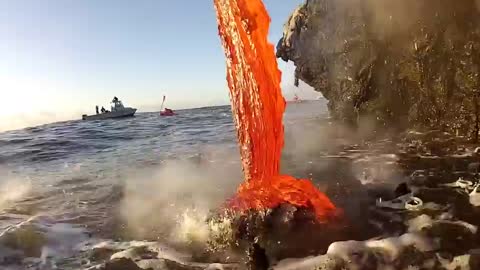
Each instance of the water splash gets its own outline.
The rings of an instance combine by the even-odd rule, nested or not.
[[[225,51],[227,67],[227,78],[230,94],[233,114],[236,125],[241,155],[245,181],[239,188],[236,196],[231,202],[232,208],[240,210],[273,208],[283,203],[289,203],[296,206],[313,208],[320,223],[324,222],[337,213],[336,208],[326,195],[321,192],[308,180],[298,180],[290,176],[280,175],[280,163],[281,153],[284,143],[284,131],[282,119],[286,104],[280,88],[281,74],[278,68],[273,47],[267,40],[270,18],[261,0],[214,0],[220,37]]]

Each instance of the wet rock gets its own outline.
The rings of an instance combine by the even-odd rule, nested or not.
[[[160,269],[177,269],[171,267],[177,265],[188,268],[190,256],[187,254],[176,251],[173,249],[160,243],[153,242],[139,241],[123,242],[105,241],[92,246],[88,245],[84,247],[88,253],[88,257],[93,261],[107,261],[102,264],[92,269],[103,269],[110,264],[119,265],[126,262],[126,266],[131,267],[131,263],[127,261],[133,262],[141,268],[144,269],[151,269],[155,270]]]
[[[283,36],[277,46],[277,56],[285,61],[293,61],[296,67],[295,73],[296,81],[302,80],[320,92],[329,101],[328,108],[334,118],[361,126],[375,122],[378,129],[386,126],[403,128],[410,126],[445,129],[453,134],[457,132],[478,139],[478,125],[472,123],[472,119],[478,119],[478,99],[475,93],[480,64],[479,59],[480,12],[476,1],[464,0],[458,2],[429,0],[423,1],[410,0],[386,3],[381,0],[361,1],[309,0],[293,12],[285,25]],[[443,153],[445,148],[440,142],[431,147],[432,153]],[[437,136],[443,132],[437,131],[430,136]]]
[[[466,254],[464,255],[457,256],[450,259],[445,259],[438,255],[439,261],[443,269],[450,270],[465,270],[476,269],[474,268],[470,268],[470,255]]]
[[[394,269],[401,269],[405,266],[412,265],[420,265],[432,257],[432,253],[436,248],[435,244],[425,236],[421,234],[406,234],[399,237],[394,237],[375,240],[362,241],[350,241],[333,243],[328,250],[328,255],[340,258],[346,263],[346,269],[385,269],[390,266]]]
[[[257,244],[255,243],[249,248],[247,257],[248,257],[247,265],[247,269],[250,270],[268,270],[270,263],[265,250]]]
[[[377,199],[376,206],[379,208],[390,209],[395,210],[399,210],[418,211],[423,209],[424,205],[423,200],[419,198],[412,195],[412,193],[408,193],[410,194],[403,195],[399,197],[389,201],[385,201],[381,198]]]
[[[479,173],[480,169],[480,162],[476,162],[468,164],[468,171],[472,173]]]
[[[425,201],[434,202],[438,204],[444,205],[451,204],[460,204],[464,205],[467,203],[465,194],[460,193],[454,189],[450,188],[419,188],[414,191],[414,196],[421,198]]]
[[[147,260],[142,260],[137,262],[137,264],[140,268],[144,269],[161,270],[169,270],[167,267],[167,265],[163,259],[149,259]]]
[[[472,249],[474,250],[470,250],[469,254],[470,256],[469,263],[470,269],[480,269],[480,249]]]
[[[205,270],[237,270],[242,269],[239,265],[231,264],[228,265],[224,264],[214,263],[215,264],[211,264],[206,267]]]
[[[158,270],[201,270],[208,269],[229,270],[233,270],[242,269],[239,264],[228,264],[212,263],[214,264],[192,262],[177,260],[166,258],[148,258],[150,259],[118,257],[120,258],[114,258],[100,265],[89,268],[88,270],[123,270],[121,269],[130,270],[145,269]]]
[[[105,248],[94,248],[87,252],[89,253],[88,256],[90,260],[95,261],[99,261],[109,259],[113,254],[117,252],[117,251],[111,249]]]
[[[220,269],[231,270],[238,269],[239,265],[235,263],[227,264],[212,264],[193,261],[190,254],[181,252],[160,243],[136,241],[128,242],[120,242],[106,241],[93,246],[92,248],[101,256],[105,256],[113,251],[116,252],[109,257],[103,264],[91,269],[98,269],[103,270],[110,266],[114,266],[133,267],[132,262],[142,269],[163,270],[201,270],[209,268],[211,269]]]
[[[441,249],[441,250],[449,252],[453,254],[461,254],[475,247],[476,245],[476,239],[477,227],[467,223],[463,222],[458,222],[441,221],[433,223],[431,229],[428,229],[427,234],[433,238],[438,239]]]
[[[274,261],[280,260],[284,258],[301,257],[308,255],[320,254],[326,251],[331,242],[347,239],[352,235],[350,229],[343,220],[333,221],[321,224],[317,222],[314,214],[310,209],[300,208],[296,208],[290,205],[283,205],[265,213],[253,211],[246,214],[235,217],[234,225],[235,237],[236,241],[243,250],[247,250],[251,247],[252,243],[256,243],[264,250],[269,260]]]
[[[151,250],[146,246],[140,246],[139,247],[135,247],[113,254],[109,259],[113,260],[121,258],[125,258],[129,259],[136,260],[150,259],[157,258],[159,252],[155,252]]]
[[[428,178],[426,175],[427,172],[424,170],[415,170],[410,176],[410,178],[408,184],[409,184],[413,186],[424,186],[427,184]]]
[[[168,270],[203,270],[207,268],[208,266],[208,264],[195,263],[188,263],[171,260],[166,260],[168,259],[164,260]]]
[[[275,270],[310,270],[314,269],[325,270],[339,270],[346,269],[345,266],[346,263],[340,258],[328,255],[321,255],[321,256],[302,258],[304,259],[286,259],[279,262],[270,269]]]
[[[0,244],[15,250],[20,250],[24,252],[25,256],[30,257],[40,257],[42,253],[42,249],[47,241],[44,232],[40,231],[35,225],[31,224],[27,224],[14,228],[2,234],[0,238]]]
[[[434,269],[438,264],[435,257],[435,253],[431,251],[429,252],[422,252],[414,247],[410,246],[405,248],[399,256],[396,261],[390,264],[387,264],[387,266],[393,266],[393,269],[408,269],[413,267],[411,266],[416,266],[421,269]]]
[[[411,193],[411,192],[410,188],[409,188],[407,183],[400,183],[402,184],[398,185],[394,193],[396,198],[397,197],[398,197]]]
[[[147,269],[143,269],[141,268],[134,262],[130,259],[124,258],[118,258],[120,259],[115,259],[105,263],[104,267],[98,270],[154,270],[151,268]]]
[[[475,245],[478,231],[478,227],[463,221],[458,221],[435,219],[427,215],[422,215],[407,221],[409,232],[423,232],[432,239],[436,239],[440,246],[440,250],[453,254],[461,254],[476,246]]]

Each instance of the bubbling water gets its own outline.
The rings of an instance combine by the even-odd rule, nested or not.
[[[234,117],[240,149],[245,181],[239,188],[235,198],[230,201],[230,205],[233,209],[243,211],[252,209],[257,210],[262,210],[276,207],[284,203],[288,203],[298,207],[308,207],[314,211],[319,222],[325,222],[338,214],[337,209],[327,196],[321,192],[308,180],[298,180],[293,177],[280,174],[280,161],[284,140],[283,114],[285,110],[286,103],[280,89],[281,73],[277,65],[273,45],[267,41],[270,18],[261,0],[214,0],[220,37],[225,51],[227,68],[227,78]]]

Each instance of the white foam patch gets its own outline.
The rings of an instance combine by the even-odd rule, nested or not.
[[[106,249],[115,251],[119,251],[137,247],[141,247],[156,244],[156,242],[139,241],[121,242],[116,242],[112,240],[108,240],[104,241],[101,241],[90,248],[91,247],[84,247],[87,248],[82,251],[86,251],[90,249]]]
[[[206,221],[207,217],[207,212],[203,211],[186,209],[178,219],[178,226],[174,229],[172,238],[178,241],[186,244],[197,243],[205,243],[208,241],[210,233],[209,227]]]
[[[445,270],[475,270],[470,267],[470,262],[471,256],[469,255],[463,255],[455,257],[452,261],[450,261],[446,259],[444,259],[437,255],[437,259],[438,258],[440,263]]]
[[[365,242],[351,240],[349,241],[345,241],[332,243],[329,247],[326,254],[342,258],[344,260],[348,260],[352,254],[362,253],[366,250],[366,246]]]
[[[433,226],[434,220],[429,216],[424,214],[417,217],[408,221],[407,220],[408,232],[418,232],[424,230],[422,229],[430,228]]]
[[[416,211],[420,210],[424,208],[424,204],[422,200],[418,197],[414,197],[412,193],[411,193],[399,197],[393,200],[387,201],[383,201],[381,198],[377,200],[376,205],[379,208],[386,208],[398,210],[403,210]]]
[[[136,248],[144,247],[148,250],[152,252],[158,253],[158,258],[170,260],[180,262],[189,262],[192,258],[191,254],[185,253],[180,252],[170,247],[161,244],[156,242],[141,241],[119,242],[109,240],[98,243],[92,246],[88,245],[82,246],[82,251],[86,251],[99,249],[103,249],[112,251],[117,252],[111,256],[111,259],[116,259],[120,258],[129,257],[132,250]]]
[[[274,270],[300,270],[323,269],[332,269],[329,266],[336,264],[336,259],[327,255],[321,255],[323,256],[309,257],[301,259],[286,259],[279,262],[279,263],[270,269]]]
[[[342,261],[349,263],[349,269],[363,269],[360,265],[356,265],[352,260],[353,257],[364,256],[370,251],[375,250],[379,250],[383,251],[385,255],[384,262],[390,263],[397,259],[406,247],[413,247],[422,252],[434,251],[436,247],[432,241],[421,234],[408,233],[398,237],[393,237],[379,240],[357,241],[345,241],[332,243],[329,247],[326,255],[311,257],[300,259],[290,259],[282,260],[271,269],[276,270],[299,270],[322,269],[332,269],[342,265]],[[394,269],[393,266],[383,265],[381,269],[387,270]]]
[[[407,247],[414,247],[421,252],[425,252],[434,250],[434,246],[431,240],[430,240],[425,237],[418,234],[408,233],[399,237],[395,237],[378,240],[366,242],[366,247],[371,248],[376,248],[385,250],[389,255],[390,262],[396,260],[402,251]]]
[[[479,189],[480,185],[477,185],[474,189],[470,194],[469,196],[469,200],[470,204],[476,207],[480,207],[480,191]]]
[[[459,188],[469,190],[467,189],[472,189],[474,188],[474,184],[473,182],[468,180],[464,180],[463,178],[460,178],[455,182],[444,184],[440,185],[442,186],[455,188]]]
[[[47,240],[47,245],[42,248],[42,253],[41,258],[43,263],[46,263],[49,258],[62,258],[70,256],[74,254],[77,249],[78,244],[87,240],[87,236],[85,230],[81,228],[75,227],[73,225],[67,224],[58,223],[51,226],[44,226],[45,232],[45,236]]]
[[[347,261],[352,255],[365,252],[369,249],[379,249],[385,251],[388,256],[387,260],[392,261],[397,259],[399,254],[407,247],[413,247],[422,252],[432,251],[436,248],[431,240],[419,234],[412,233],[408,233],[398,237],[394,237],[377,240],[369,240],[364,242],[356,241],[337,242],[330,245],[327,252],[328,255],[337,256]]]

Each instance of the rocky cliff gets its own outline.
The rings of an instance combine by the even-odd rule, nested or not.
[[[285,25],[284,34],[277,47],[277,56],[285,61],[293,61],[296,67],[295,78],[302,80],[323,94],[329,102],[329,110],[334,118],[355,125],[360,124],[363,118],[374,119],[378,126],[403,128],[412,127],[437,128],[478,139],[480,116],[479,101],[480,85],[480,0],[307,0],[295,10]]]

